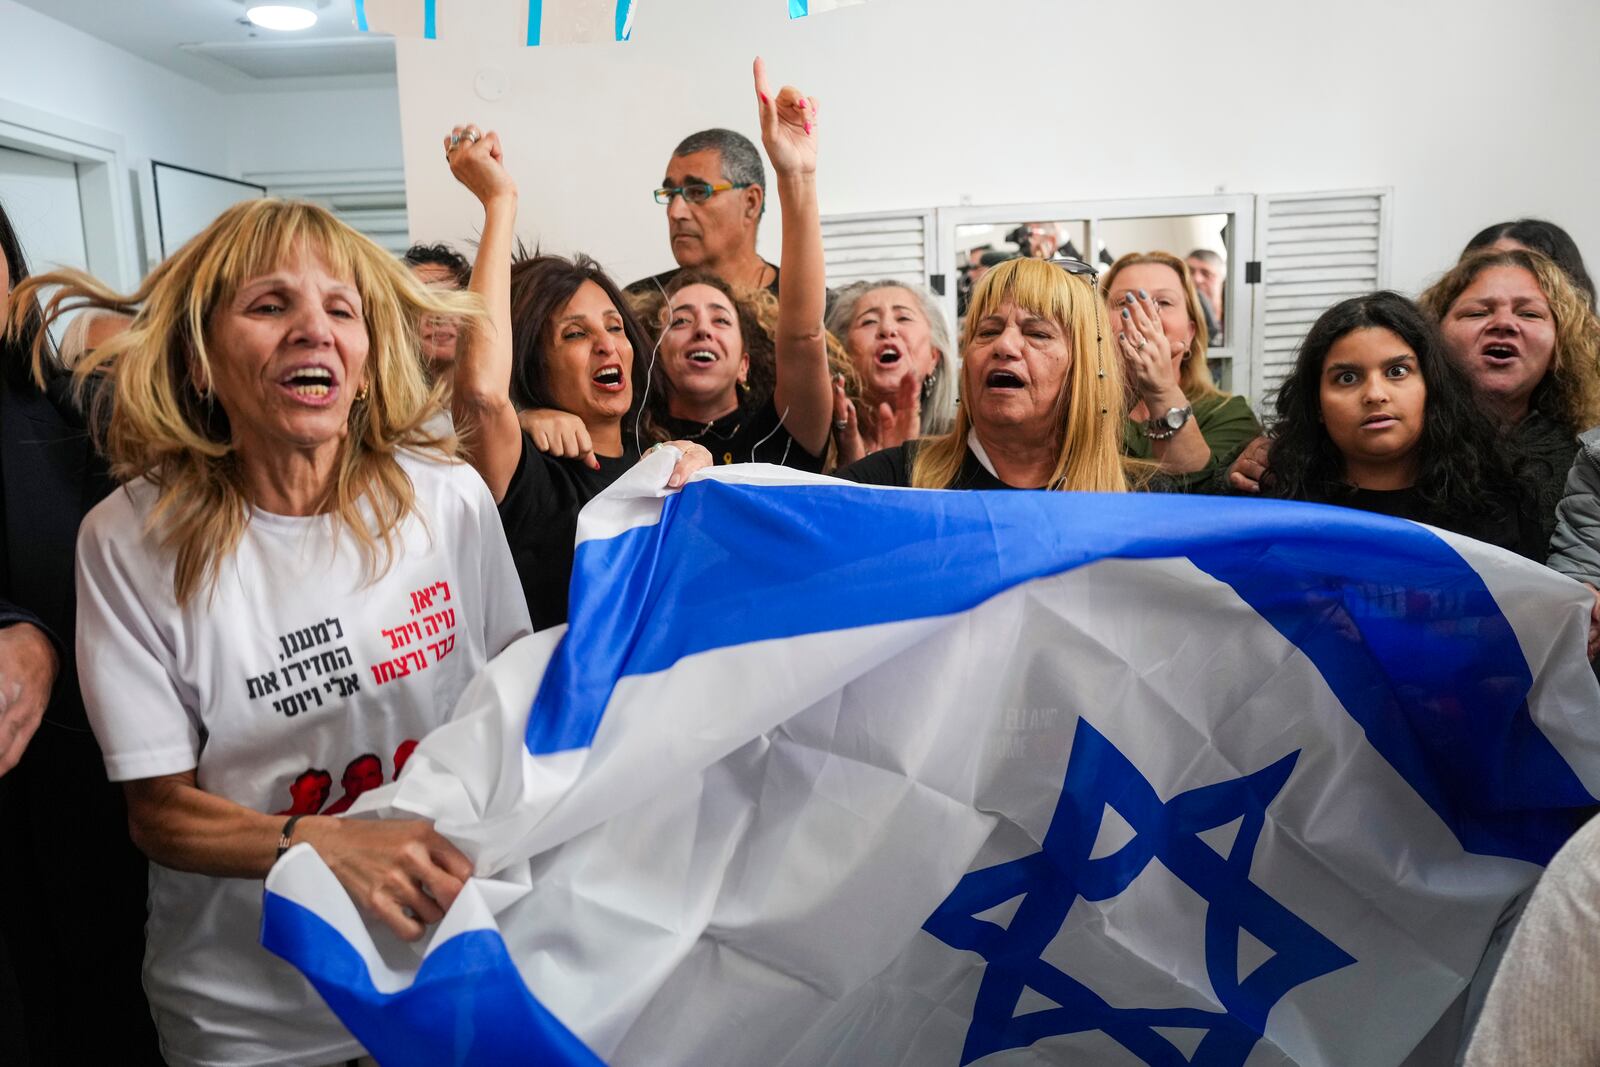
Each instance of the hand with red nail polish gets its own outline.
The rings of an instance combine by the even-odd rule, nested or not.
[[[763,60],[757,58],[753,66],[756,88],[761,101],[760,115],[763,141],[769,158],[778,175],[812,175],[816,168],[815,118],[816,114],[815,100],[805,96],[792,86],[785,86],[774,97],[770,92]]]

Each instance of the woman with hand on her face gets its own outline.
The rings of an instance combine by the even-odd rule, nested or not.
[[[347,782],[340,811],[363,789],[393,778],[393,753],[438,726],[482,664],[530,629],[493,503],[479,478],[424,427],[438,409],[424,375],[418,326],[428,314],[481,319],[475,300],[423,289],[390,254],[313,205],[265,199],[235,204],[125,297],[74,271],[30,279],[22,296],[60,285],[46,318],[84,306],[138,309],[131,328],[86,354],[75,375],[104,381],[95,413],[113,473],[125,483],[86,517],[78,539],[77,658],[86,706],[110,778],[124,783],[132,838],[151,860],[145,986],[167,1060],[174,1064],[330,1064],[363,1054],[306,979],[259,944],[262,879],[288,846],[311,844],[361,908],[400,938],[413,941],[442,916],[473,869],[469,860],[423,820],[347,820],[318,813],[327,791],[309,797],[294,784],[310,771]]]
[[[1447,354],[1468,379],[1480,406],[1487,413],[1500,441],[1525,453],[1539,517],[1547,537],[1554,530],[1555,510],[1578,448],[1578,434],[1600,424],[1600,325],[1583,294],[1557,264],[1537,251],[1488,249],[1465,258],[1419,298],[1420,306],[1438,322]]]
[[[540,255],[512,263],[517,190],[505,165],[498,135],[470,125],[456,128],[444,143],[452,173],[483,205],[486,216],[469,290],[481,296],[490,318],[486,327],[469,333],[458,357],[452,392],[453,415],[470,462],[482,476],[496,502],[532,622],[537,630],[566,622],[578,511],[639,459],[637,428],[641,423],[634,383],[643,381],[649,342],[618,287],[592,259]],[[712,460],[704,448],[691,442],[673,441],[683,454],[668,483],[674,489]],[[534,421],[525,433],[518,412],[536,410],[561,416],[555,423]]]
[[[1344,506],[1419,521],[1494,544],[1544,562],[1544,534],[1528,506],[1531,495],[1474,400],[1466,377],[1450,362],[1428,317],[1400,294],[1382,291],[1336,303],[1315,322],[1302,345],[1294,368],[1277,393],[1277,416],[1267,457],[1269,496]]]
[[[1152,461],[1179,486],[1195,485],[1210,479],[1262,430],[1244,397],[1221,393],[1212,381],[1206,358],[1208,338],[1203,311],[1186,262],[1167,252],[1122,255],[1101,277],[1101,290],[1106,296],[1130,388],[1130,407],[1122,438],[1127,456]]]
[[[861,408],[848,398],[844,382],[836,379],[834,390],[835,433],[841,466],[880,449],[895,447],[916,436],[935,436],[948,432],[955,418],[957,367],[948,325],[932,295],[921,285],[892,281],[856,282],[838,291],[827,321],[829,332],[844,341],[862,388]]]
[[[1111,325],[1090,274],[1071,275],[1054,261],[1015,258],[990,270],[973,292],[962,338],[961,402],[953,428],[943,435],[912,440],[869,456],[836,472],[839,477],[866,484],[946,489],[1038,489],[1119,492],[1130,488],[1120,447],[1125,408],[1121,362],[1110,345]]]

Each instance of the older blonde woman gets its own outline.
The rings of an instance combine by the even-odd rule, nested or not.
[[[1220,392],[1212,380],[1206,358],[1208,338],[1203,311],[1187,263],[1166,251],[1126,254],[1113,263],[1100,280],[1112,316],[1118,349],[1124,362],[1130,389],[1130,408],[1123,432],[1123,451],[1130,457],[1153,461],[1178,485],[1196,484],[1210,478],[1262,430],[1245,398]]]
[[[75,373],[107,379],[105,448],[123,487],[88,514],[78,538],[78,655],[85,702],[110,778],[124,782],[133,838],[152,861],[144,981],[167,1059],[174,1064],[318,1064],[344,1061],[363,1052],[304,979],[257,944],[262,878],[289,845],[311,843],[361,906],[406,940],[440,918],[471,871],[470,861],[425,822],[336,819],[362,792],[392,778],[402,749],[440,723],[477,669],[530,627],[493,501],[481,478],[424,428],[438,406],[426,383],[417,325],[430,315],[482,318],[472,298],[426,290],[381,249],[313,205],[258,199],[231,208],[125,297],[77,273],[48,274],[28,284],[65,286],[50,311],[88,305],[139,309],[130,329],[87,354]]]
[[[1129,489],[1119,445],[1125,409],[1121,363],[1111,346],[1110,322],[1087,273],[1075,276],[1051,261],[1017,258],[989,271],[973,294],[962,339],[962,401],[953,428],[943,435],[918,439],[876,453],[838,471],[840,477],[867,484],[949,489],[1034,488],[1109,492]]]

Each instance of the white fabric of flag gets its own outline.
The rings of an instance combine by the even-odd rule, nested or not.
[[[493,662],[464,696],[452,721],[420,743],[397,784],[362,797],[362,812],[427,817],[474,859],[478,874],[419,953],[365,921],[309,845],[295,847],[268,877],[262,942],[300,968],[380,1063],[909,1065],[1006,1064],[1398,1064],[1467,984],[1505,904],[1528,886],[1600,791],[1600,691],[1583,653],[1591,597],[1580,585],[1503,551],[1405,521],[1307,504],[1131,494],[963,493],[867,488],[769,467],[717,467],[666,495],[672,451],[645,460],[582,513],[569,626],[529,636]]]

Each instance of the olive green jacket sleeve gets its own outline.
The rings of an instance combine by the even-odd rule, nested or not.
[[[1206,466],[1192,473],[1166,476],[1182,489],[1196,490],[1216,480],[1219,470],[1225,470],[1249,442],[1261,434],[1262,428],[1244,397],[1230,394],[1217,394],[1193,400],[1194,418],[1211,451],[1211,457]],[[1124,433],[1124,452],[1132,458],[1153,460],[1153,446],[1140,425],[1128,419]]]

